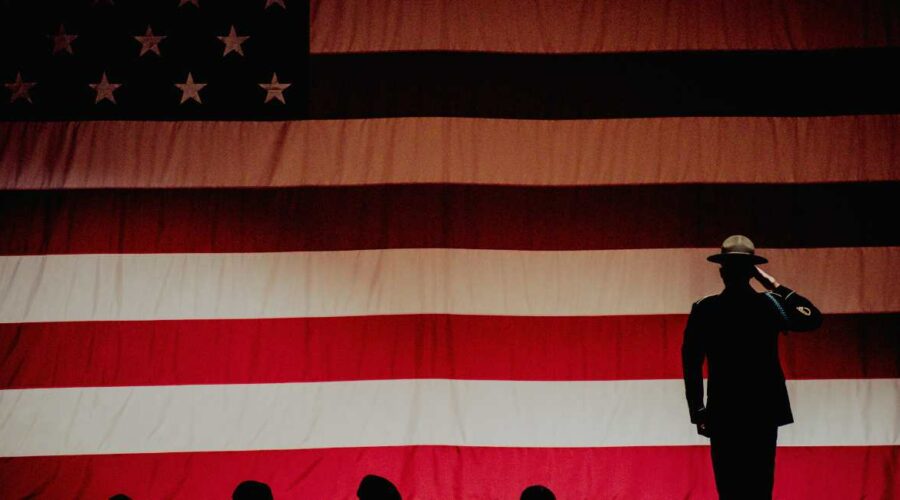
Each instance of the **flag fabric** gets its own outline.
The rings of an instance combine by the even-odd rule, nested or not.
[[[715,267],[704,260],[728,234],[745,233],[757,243],[778,280],[809,297],[826,315],[820,331],[782,336],[781,354],[796,423],[779,429],[775,498],[895,498],[900,488],[900,228],[894,204],[900,192],[900,78],[893,69],[900,54],[900,6],[881,1],[801,2],[464,1],[332,0],[19,2],[3,3],[0,112],[0,480],[4,498],[225,498],[246,478],[269,483],[276,498],[355,498],[357,484],[367,473],[387,477],[410,499],[515,498],[530,484],[545,484],[560,498],[716,498],[707,443],[690,424],[681,379],[680,339],[692,301],[721,289]]]

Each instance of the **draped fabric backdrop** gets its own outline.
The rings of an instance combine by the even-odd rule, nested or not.
[[[721,289],[715,267],[704,260],[728,234],[747,233],[761,248],[771,273],[815,302],[827,316],[820,331],[782,336],[781,353],[797,423],[780,429],[775,494],[778,499],[891,499],[900,495],[900,223],[895,215],[900,192],[900,4],[880,1],[698,1],[320,0],[309,5],[308,88],[303,75],[306,13],[300,1],[258,2],[259,25],[237,24],[239,34],[250,34],[245,56],[220,55],[228,21],[208,33],[214,61],[250,75],[248,104],[235,107],[216,91],[216,73],[194,69],[204,102],[177,103],[189,65],[172,72],[159,102],[134,98],[142,82],[108,69],[118,103],[93,101],[100,68],[85,74],[83,104],[51,105],[53,82],[4,63],[2,79],[35,78],[31,103],[6,93],[0,110],[0,479],[3,498],[104,498],[119,492],[143,498],[225,498],[245,478],[270,483],[276,498],[350,499],[364,474],[384,475],[410,499],[516,498],[527,484],[546,484],[562,499],[611,498],[635,499],[716,498],[707,443],[689,423],[681,378],[680,339],[692,301]],[[287,103],[262,102],[272,66],[255,73],[235,65],[277,60]],[[260,56],[264,24],[288,15],[288,44]],[[170,61],[179,42],[173,26],[159,56],[137,59],[138,43],[123,37],[123,60]],[[191,24],[212,2],[157,3]],[[68,56],[76,76],[91,41],[86,27]],[[3,45],[7,54],[25,49],[25,42]],[[50,58],[43,34],[34,43]]]

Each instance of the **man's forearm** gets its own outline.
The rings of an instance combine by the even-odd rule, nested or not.
[[[692,423],[698,423],[699,417],[704,409],[703,393],[702,380],[685,379],[686,397],[689,410],[690,419]]]
[[[785,286],[781,285],[774,292],[781,296],[784,304],[784,308],[788,316],[788,328],[793,331],[807,331],[816,329],[821,325],[822,319],[822,315],[816,306],[806,298]]]

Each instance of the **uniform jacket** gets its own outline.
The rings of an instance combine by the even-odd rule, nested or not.
[[[694,303],[685,329],[682,347],[682,359],[686,396],[692,423],[705,420],[712,431],[721,426],[743,425],[752,423],[782,425],[794,422],[778,352],[778,332],[813,330],[821,324],[821,313],[810,301],[786,287],[780,286],[773,291],[759,293],[748,287],[742,290],[727,289],[718,295],[709,296]],[[703,388],[703,364],[705,359],[708,365],[707,403],[704,407]]]

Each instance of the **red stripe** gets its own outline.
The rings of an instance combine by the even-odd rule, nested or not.
[[[424,378],[519,380],[589,380],[668,379],[681,377],[680,347],[685,315],[578,317],[524,317],[433,315],[405,315],[326,318],[0,324],[0,388],[257,383],[346,380]],[[788,378],[898,378],[900,314],[829,315],[818,332],[791,334],[782,338],[782,357]]]
[[[547,485],[562,499],[609,498],[668,499],[676,498],[711,499],[715,496],[708,447],[646,447],[561,449],[424,447],[359,448],[279,451],[36,457],[0,459],[0,480],[6,498],[107,498],[116,493],[125,493],[135,498],[229,498],[235,485],[250,478],[270,484],[275,498],[353,499],[360,478],[371,473],[391,479],[407,499],[482,498],[515,499],[524,487],[535,483]],[[804,499],[895,498],[900,489],[892,473],[900,463],[900,447],[827,447],[779,448],[776,459],[775,499]]]
[[[894,210],[894,202],[900,195],[900,182],[796,185],[675,185],[550,187],[447,185],[412,185],[262,189],[202,189],[33,191],[0,193],[0,227],[4,228],[0,254],[236,252],[394,248],[465,248],[549,250],[713,247],[737,227],[766,247],[839,247],[900,245],[900,223],[881,216]]]
[[[456,51],[534,53],[590,53],[646,51],[749,50],[791,50],[828,48],[897,46],[900,42],[897,29],[900,24],[900,12],[893,3],[868,0],[810,3],[796,0],[735,2],[726,4],[713,0],[695,0],[691,2],[642,1],[639,6],[629,0],[607,0],[600,2],[556,1],[549,4],[511,0],[480,1],[476,0],[437,1],[411,4],[394,0],[314,0],[312,4],[310,47],[312,53],[403,51]]]

